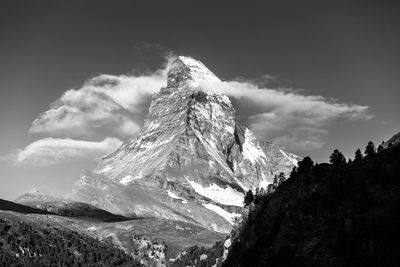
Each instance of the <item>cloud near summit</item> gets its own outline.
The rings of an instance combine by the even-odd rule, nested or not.
[[[368,113],[368,107],[354,104],[342,103],[328,99],[322,96],[310,95],[304,95],[304,90],[274,89],[262,87],[258,84],[250,81],[202,81],[199,86],[206,90],[219,91],[228,95],[236,100],[238,114],[245,111],[251,110],[244,119],[246,124],[251,128],[260,139],[269,140],[274,140],[280,144],[288,146],[288,148],[299,150],[311,150],[319,148],[324,144],[323,136],[327,133],[326,127],[331,123],[338,119],[357,120],[367,120],[373,118]]]
[[[167,70],[171,60],[168,60],[164,67],[159,69],[152,73],[145,75],[110,75],[104,74],[93,77],[83,84],[80,88],[67,90],[60,98],[51,104],[49,109],[41,114],[38,118],[34,120],[30,129],[30,133],[43,133],[51,136],[64,137],[82,137],[89,138],[98,135],[109,135],[124,138],[134,136],[140,129],[142,120],[147,111],[146,106],[152,94],[158,92],[160,88],[166,85],[166,78]]]
[[[166,83],[168,69],[174,57],[170,57],[164,66],[152,73],[140,75],[110,75],[104,74],[93,77],[83,84],[80,88],[68,90],[34,121],[30,129],[30,133],[42,133],[52,137],[65,138],[82,138],[89,139],[110,136],[121,139],[134,136],[140,129],[150,101],[151,95],[159,91]],[[234,100],[238,114],[244,123],[250,126],[259,138],[273,140],[289,148],[305,151],[320,148],[324,143],[324,137],[327,133],[326,127],[336,120],[343,119],[351,120],[370,119],[367,106],[343,103],[314,95],[307,95],[301,90],[294,90],[266,88],[261,84],[248,80],[243,79],[232,81],[201,81],[198,85],[204,89],[224,93]],[[72,153],[66,152],[67,156]]]
[[[43,138],[30,144],[23,149],[16,151],[11,157],[15,165],[29,165],[41,167],[61,163],[72,159],[77,160],[84,158],[89,158],[94,159],[112,152],[120,146],[122,142],[116,138],[106,138],[102,141],[97,142],[95,141],[84,141],[65,138],[67,139],[53,138]]]

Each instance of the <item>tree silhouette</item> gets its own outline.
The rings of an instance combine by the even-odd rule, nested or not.
[[[330,157],[330,163],[331,163],[335,166],[344,166],[346,164],[346,160],[343,154],[337,149],[335,149]]]
[[[276,189],[282,182],[286,180],[285,174],[282,172],[280,172],[279,175],[275,175],[274,177],[273,184],[273,188]]]
[[[382,151],[383,151],[384,148],[383,145],[379,145],[377,149],[377,151],[378,153]]]
[[[373,142],[371,141],[369,141],[365,149],[364,155],[365,153],[366,157],[371,157],[375,155],[376,153],[375,146]]]
[[[355,156],[354,161],[358,162],[362,160],[363,158],[363,156],[360,149],[358,148],[355,153]]]
[[[266,193],[265,189],[261,187],[262,188],[257,188],[254,196],[254,203],[257,204],[259,203],[261,199],[265,194]]]
[[[252,190],[249,190],[246,194],[244,198],[244,202],[245,206],[246,206],[250,205],[253,201],[254,200],[254,196]]]
[[[299,173],[303,173],[304,171],[311,170],[314,165],[314,163],[311,158],[307,156],[308,157],[304,157],[303,160],[298,162],[298,171]]]

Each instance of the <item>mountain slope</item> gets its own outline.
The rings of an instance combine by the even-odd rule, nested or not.
[[[93,172],[85,173],[76,183],[72,196],[75,200],[85,202],[114,213],[132,216],[156,217],[196,223],[216,231],[229,232],[234,218],[241,210],[244,193],[248,190],[271,183],[275,173],[282,171],[288,174],[299,158],[275,146],[269,146],[270,150],[264,150],[262,144],[254,136],[251,130],[236,121],[236,112],[228,97],[218,92],[217,88],[205,88],[199,85],[204,80],[218,84],[219,79],[200,62],[188,57],[178,57],[173,63],[168,73],[167,86],[154,96],[142,129],[138,136],[126,141],[119,149],[103,158]],[[273,161],[273,154],[280,154],[280,161]]]
[[[84,217],[88,218],[97,219],[106,222],[113,222],[129,220],[136,219],[131,217],[129,218],[124,216],[113,214],[107,211],[103,210],[91,205],[86,203],[63,199],[58,198],[43,194],[38,191],[34,191],[22,195],[14,202],[24,205],[37,209],[51,213],[63,216],[72,217]]]
[[[395,145],[400,144],[400,132],[398,133],[393,136],[387,141],[384,144],[385,147],[388,147],[390,145]]]
[[[32,207],[28,205],[24,205],[1,199],[0,200],[0,210],[11,211],[13,211],[21,213],[30,214],[28,213],[35,214],[55,214],[49,211],[37,208]]]

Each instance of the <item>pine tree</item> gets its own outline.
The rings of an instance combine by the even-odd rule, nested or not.
[[[379,145],[377,149],[377,151],[378,153],[383,151],[384,149],[385,148],[381,145]]]
[[[273,188],[276,189],[282,182],[286,180],[285,174],[282,172],[280,172],[279,175],[275,175],[274,177],[273,184]]]
[[[360,149],[358,148],[355,153],[355,156],[354,161],[358,162],[362,160],[363,158],[363,156]]]
[[[262,198],[265,193],[265,189],[261,187],[262,188],[258,188],[257,187],[256,192],[254,196],[254,201],[252,201],[256,204],[259,204]]]
[[[252,190],[249,190],[246,194],[244,198],[244,202],[245,206],[246,206],[250,205],[253,201],[254,200],[254,196]]]
[[[346,160],[343,154],[337,149],[335,149],[330,157],[330,163],[331,163],[335,166],[344,166],[346,164]]]
[[[298,162],[298,173],[304,173],[304,171],[311,170],[314,165],[314,163],[312,159],[308,156],[306,157],[304,157],[302,161]]]
[[[376,153],[375,146],[373,142],[371,141],[369,141],[365,149],[364,155],[365,153],[366,157],[373,157]]]

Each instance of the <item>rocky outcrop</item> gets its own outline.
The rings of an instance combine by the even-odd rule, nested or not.
[[[398,133],[393,136],[387,141],[384,143],[384,147],[386,147],[400,144],[400,132]]]

